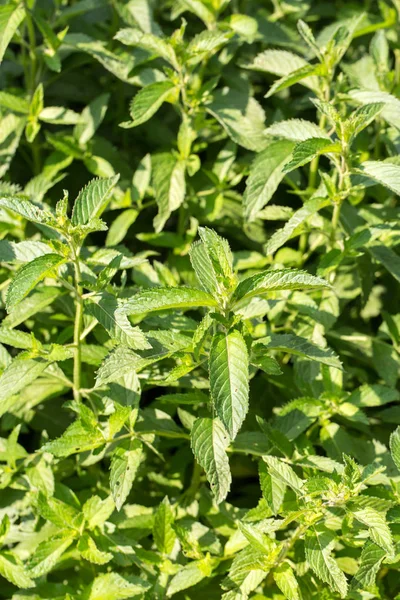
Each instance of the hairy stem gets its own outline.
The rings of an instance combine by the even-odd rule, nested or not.
[[[81,366],[82,360],[81,341],[81,337],[83,325],[83,303],[81,283],[81,274],[79,262],[79,250],[75,246],[73,250],[74,260],[75,284],[76,297],[75,300],[76,313],[75,311],[74,336],[74,356],[73,379],[74,399],[79,402],[81,399]]]

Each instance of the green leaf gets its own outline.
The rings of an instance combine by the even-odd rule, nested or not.
[[[277,515],[280,511],[287,487],[285,483],[280,479],[272,476],[269,469],[264,461],[259,461],[259,471],[260,485],[263,496],[274,515]]]
[[[43,255],[52,253],[51,248],[45,243],[37,241],[22,241],[18,243],[6,240],[0,240],[0,261],[10,263],[22,263],[29,262],[38,257]]]
[[[176,87],[171,81],[162,81],[160,82],[156,82],[145,87],[136,94],[133,99],[130,106],[130,114],[132,118],[132,122],[124,123],[121,125],[125,128],[135,127],[147,121],[153,116]]]
[[[226,497],[229,491],[231,483],[231,477],[228,457],[225,451],[229,445],[229,437],[221,422],[218,418],[197,418],[193,426],[191,433],[191,446],[195,457],[197,461],[204,469],[209,482],[217,504],[223,501]]]
[[[218,333],[213,337],[209,358],[210,389],[214,407],[216,412],[232,440],[235,438],[244,420],[248,410],[248,398],[249,394],[248,373],[249,358],[245,341],[239,331],[234,330],[226,334]]]
[[[386,552],[380,546],[369,540],[364,545],[361,554],[359,567],[352,580],[351,585],[351,589],[362,589],[366,590],[374,585],[375,583],[376,576],[383,560],[386,556]]]
[[[146,590],[151,586],[147,581],[134,576],[124,577],[114,571],[113,573],[105,573],[97,576],[91,584],[86,588],[81,596],[82,600],[126,600],[135,597],[142,596]]]
[[[125,210],[118,215],[115,219],[110,226],[107,234],[106,243],[106,247],[112,246],[116,246],[123,240],[127,233],[129,228],[136,220],[139,214],[138,210],[134,208],[130,208]]]
[[[265,115],[263,109],[255,99],[236,89],[223,88],[222,90],[218,90],[214,93],[212,102],[206,106],[207,111],[217,119],[232,140],[238,144],[250,150],[257,152],[261,151],[267,145],[268,141],[264,134],[265,124]]]
[[[217,306],[216,300],[209,294],[201,290],[194,288],[177,287],[165,288],[152,288],[138,293],[130,299],[118,309],[122,314],[135,315],[170,309],[186,309],[196,307],[213,307]]]
[[[346,578],[334,559],[331,554],[335,543],[335,536],[333,532],[323,528],[312,527],[306,534],[305,543],[305,552],[307,561],[314,572],[323,582],[327,583],[332,590],[338,592],[341,598],[346,598],[348,588]]]
[[[0,207],[14,212],[19,215],[32,222],[40,224],[48,224],[52,220],[52,216],[50,212],[43,210],[32,203],[25,199],[11,196],[0,196]]]
[[[236,281],[233,270],[233,256],[227,240],[221,237],[214,231],[206,227],[200,227],[199,230],[201,241],[193,243],[190,250],[190,258],[198,280],[203,288],[215,297],[216,294],[218,298],[224,299]]]
[[[302,67],[282,77],[273,84],[270,88],[268,92],[265,96],[267,98],[271,97],[274,94],[290,87],[293,85],[311,77],[312,76],[321,75],[323,71],[323,67],[318,64],[315,65],[307,64]]]
[[[25,9],[22,3],[6,3],[0,7],[0,64],[2,62],[6,49],[26,15]]]
[[[352,514],[356,517],[356,519],[368,527],[371,540],[390,555],[394,556],[394,549],[392,536],[388,525],[386,522],[385,515],[368,506],[364,508],[359,508],[352,510]]]
[[[363,104],[384,103],[385,106],[380,114],[385,121],[398,129],[400,128],[400,100],[394,96],[386,92],[378,90],[367,90],[355,89],[348,92],[349,96],[357,102]]]
[[[19,269],[9,286],[7,291],[6,302],[6,307],[8,312],[16,306],[20,301],[24,299],[35,286],[46,277],[56,272],[58,267],[66,262],[66,259],[58,254],[50,253],[36,258]]]
[[[268,337],[257,339],[255,343],[265,345],[268,349],[280,350],[294,355],[299,356],[313,360],[334,368],[342,370],[342,365],[340,360],[336,354],[329,348],[323,348],[300,337],[293,334],[274,334]]]
[[[400,426],[391,434],[390,441],[390,448],[392,457],[399,471],[400,471]],[[1,378],[0,381],[1,383]]]
[[[117,510],[121,509],[130,492],[137,473],[138,469],[143,457],[143,448],[142,443],[138,440],[133,440],[130,444],[128,448],[121,446],[117,447],[113,454],[111,459],[110,478],[110,486]]]
[[[337,153],[341,150],[340,145],[324,138],[312,138],[296,145],[293,151],[292,159],[285,165],[283,170],[286,173],[298,168],[312,161],[316,157],[322,154]]]
[[[375,103],[367,104],[358,108],[356,111],[354,111],[344,124],[344,128],[349,138],[353,139],[373,121],[382,111],[385,105],[386,104],[382,103]]]
[[[175,532],[173,528],[174,518],[172,510],[167,495],[160,504],[155,514],[153,529],[153,534],[154,540],[158,549],[162,554],[169,555],[172,551],[175,544],[176,536]]]
[[[116,175],[106,179],[93,179],[88,185],[83,188],[77,197],[74,204],[72,214],[71,221],[74,226],[88,224],[90,220],[101,216],[108,202],[110,194],[118,181],[120,175]]]
[[[106,441],[100,430],[87,423],[80,420],[76,420],[68,427],[61,437],[49,442],[42,447],[45,451],[55,455],[57,457],[66,457],[72,454],[82,452],[89,451],[105,444]]]
[[[144,33],[138,29],[129,28],[118,31],[114,38],[129,46],[138,46],[146,50],[154,56],[162,58],[172,65],[175,69],[179,69],[179,65],[173,46],[168,41],[150,33]]]
[[[76,124],[74,130],[74,134],[80,144],[86,144],[94,135],[99,126],[103,120],[107,111],[107,107],[110,96],[109,92],[100,95],[87,106],[82,112],[77,123]]]
[[[279,589],[280,589],[287,600],[300,600],[300,589],[296,578],[294,574],[293,570],[288,563],[284,563],[273,570],[273,576],[276,583]]]
[[[2,415],[10,409],[13,397],[28,386],[40,376],[49,365],[48,361],[38,358],[34,359],[14,359],[5,370],[0,377],[0,415]]]
[[[361,164],[357,172],[368,177],[369,178],[386,187],[396,194],[400,196],[400,165],[391,163],[389,158],[389,161],[366,161]]]
[[[86,560],[94,564],[101,565],[108,563],[113,557],[113,553],[100,551],[93,538],[86,532],[79,538],[77,548],[81,556]]]
[[[191,561],[180,569],[172,578],[168,586],[167,593],[167,597],[171,597],[179,592],[195,585],[207,577],[211,576],[212,572],[212,567],[210,559],[207,557],[203,559]]]
[[[279,481],[283,484],[293,489],[297,494],[302,494],[303,480],[299,478],[293,469],[287,464],[276,457],[272,456],[263,456],[263,460],[264,460],[268,467],[268,471],[272,477]]]
[[[264,131],[265,135],[269,135],[273,137],[277,137],[293,141],[294,142],[302,142],[312,138],[323,138],[325,135],[327,139],[329,139],[322,129],[314,123],[306,120],[295,118],[274,123]]]
[[[19,588],[25,589],[35,587],[35,583],[29,576],[25,568],[18,563],[11,553],[0,553],[0,575]]]
[[[185,175],[186,164],[184,160],[180,159],[169,153],[162,153],[154,156],[152,160],[153,173],[152,174],[155,193],[158,209],[158,213],[154,220],[154,228],[157,233],[161,231],[173,211],[180,207],[184,199],[186,190]]]
[[[122,306],[114,296],[104,291],[103,293],[90,297],[90,301],[85,306],[85,311],[99,322],[107,331],[112,339],[117,341],[133,349],[147,349],[151,347],[142,331],[137,327],[132,327],[126,314],[118,310]]]
[[[273,292],[287,290],[308,290],[330,288],[330,286],[324,279],[310,275],[305,271],[294,269],[288,269],[284,270],[271,270],[262,272],[251,276],[241,281],[237,287],[232,297],[232,303],[237,303],[242,300],[250,298],[254,296],[261,296]]]
[[[250,174],[247,180],[243,203],[245,216],[248,221],[252,221],[256,218],[259,211],[267,204],[274,194],[279,184],[285,176],[283,169],[289,158],[294,147],[294,142],[287,140],[277,140],[273,141],[269,141],[268,145],[255,159],[251,167]]]
[[[251,64],[246,65],[247,68],[258,71],[272,73],[282,77],[290,74],[300,69],[308,66],[308,62],[296,54],[283,50],[278,50],[267,50],[257,55]],[[314,75],[300,81],[301,84],[314,90],[318,89],[318,79]]]
[[[67,530],[68,531],[63,531],[44,541],[39,544],[30,560],[28,565],[29,569],[29,575],[35,578],[50,572],[57,563],[63,554],[73,542],[77,535],[77,531]]]
[[[283,228],[275,232],[265,245],[264,250],[267,255],[272,254],[288,241],[296,232],[297,228],[301,226],[308,218],[326,206],[331,202],[325,198],[313,198],[304,203],[303,207],[296,211]]]

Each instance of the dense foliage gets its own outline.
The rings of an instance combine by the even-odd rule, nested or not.
[[[222,599],[227,600],[389,600],[400,599],[400,308],[400,204],[400,1],[277,0],[0,0],[0,481],[0,598],[18,600]]]

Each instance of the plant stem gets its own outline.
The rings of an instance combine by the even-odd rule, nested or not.
[[[81,399],[81,364],[82,360],[81,343],[81,338],[83,323],[83,308],[82,289],[80,284],[81,280],[81,274],[79,262],[79,250],[74,245],[73,249],[75,278],[75,288],[76,294],[75,305],[76,307],[74,329],[74,358],[73,377],[74,399],[79,402]]]

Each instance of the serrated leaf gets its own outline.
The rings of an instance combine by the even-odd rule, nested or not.
[[[171,597],[179,592],[195,585],[207,577],[211,576],[212,570],[212,566],[209,558],[191,561],[182,567],[180,569],[172,578],[168,586],[167,593],[167,597]]]
[[[0,64],[2,62],[6,49],[26,15],[25,8],[22,3],[6,3],[0,7]]]
[[[305,271],[294,269],[286,269],[284,270],[270,270],[259,273],[242,280],[237,287],[232,297],[232,303],[237,303],[242,300],[250,298],[254,296],[261,296],[270,292],[289,290],[308,290],[330,288],[330,285],[322,278],[313,276]]]
[[[296,145],[293,151],[292,159],[284,165],[284,172],[286,173],[298,168],[312,161],[316,157],[322,154],[335,153],[339,153],[341,149],[339,143],[335,143],[325,138],[312,138]]]
[[[213,307],[217,306],[217,302],[211,295],[201,290],[194,288],[175,287],[169,288],[163,288],[152,288],[138,293],[129,300],[118,309],[124,314],[135,315],[170,309],[186,309],[196,307]]]
[[[391,434],[390,441],[390,448],[392,457],[399,471],[400,471],[400,426]]]
[[[193,426],[191,433],[191,446],[195,457],[198,463],[203,467],[205,471],[217,504],[223,501],[226,497],[229,491],[231,483],[231,477],[228,457],[226,453],[226,449],[229,445],[229,437],[219,418],[197,418]]]
[[[255,344],[262,344],[271,349],[284,351],[297,356],[301,356],[332,367],[342,370],[342,365],[338,356],[329,348],[323,348],[305,339],[293,334],[274,334],[269,337],[257,339]]]
[[[282,77],[273,84],[270,88],[268,92],[265,96],[267,98],[271,97],[274,94],[288,88],[295,84],[300,82],[313,76],[320,75],[322,72],[323,67],[319,64],[306,64],[298,69]]]
[[[52,218],[52,214],[42,209],[25,199],[11,196],[0,196],[0,207],[14,212],[19,215],[32,222],[40,224],[49,224]]]
[[[150,33],[144,33],[138,29],[128,28],[122,29],[115,35],[115,38],[124,44],[130,46],[138,46],[150,52],[153,56],[157,56],[162,58],[171,64],[175,69],[179,69],[179,64],[173,47],[167,40]]]
[[[58,457],[66,457],[74,453],[83,452],[94,449],[106,443],[105,439],[101,432],[96,428],[80,420],[76,420],[68,427],[61,437],[49,442],[42,447],[42,449]]]
[[[335,541],[334,533],[326,529],[322,528],[313,527],[306,533],[305,544],[305,552],[307,561],[314,572],[323,582],[327,583],[332,590],[338,592],[341,598],[346,598],[348,589],[346,577],[340,569],[331,554]]]
[[[29,575],[35,578],[43,575],[51,571],[63,554],[73,542],[76,537],[77,533],[76,531],[68,530],[59,533],[49,539],[44,541],[39,544],[30,560],[28,565],[29,569]]]
[[[10,263],[24,263],[29,262],[38,257],[43,255],[52,253],[51,248],[45,243],[37,241],[22,241],[18,243],[6,240],[0,240],[0,261]]]
[[[285,76],[295,71],[308,65],[307,61],[301,57],[285,50],[281,50],[269,49],[257,55],[252,63],[246,65],[246,68],[258,71],[272,73],[279,76]],[[318,80],[315,76],[311,76],[301,81],[301,84],[315,90],[318,88]]]
[[[5,370],[0,377],[0,416],[10,409],[10,400],[23,389],[37,379],[49,365],[48,361],[38,358],[34,359],[14,359]]]
[[[386,552],[380,546],[369,540],[364,545],[361,554],[359,567],[352,580],[351,585],[351,589],[362,589],[366,590],[375,584],[376,576],[380,568],[382,562],[386,555]]]
[[[146,86],[135,95],[130,106],[130,114],[132,118],[132,123],[123,123],[122,126],[126,128],[135,127],[149,120],[157,111],[175,88],[175,85],[169,81],[162,81],[160,82],[156,82],[150,85]]]
[[[125,600],[142,595],[151,586],[148,582],[138,577],[133,576],[125,577],[115,572],[111,573],[105,573],[97,576],[91,584],[86,588],[81,596],[82,600]]]
[[[207,105],[206,110],[217,119],[232,140],[238,144],[250,150],[258,152],[265,148],[267,144],[267,139],[264,134],[265,124],[265,115],[263,110],[259,103],[253,98],[235,89],[225,88],[214,93],[212,103]]]
[[[214,408],[232,440],[235,438],[247,414],[248,408],[249,387],[248,380],[248,369],[249,359],[246,344],[239,331],[234,330],[226,334],[217,332],[212,341],[209,359],[210,387]]]
[[[252,221],[257,217],[257,213],[269,202],[285,175],[283,168],[288,161],[294,147],[294,142],[287,140],[268,141],[268,146],[256,157],[251,167],[251,171],[246,183],[246,188],[243,200],[244,212],[247,220]]]
[[[365,161],[360,166],[357,172],[370,178],[389,189],[396,194],[400,196],[400,165],[391,163],[390,161]]]
[[[296,231],[296,229],[300,226],[311,216],[326,206],[331,202],[325,198],[313,198],[304,203],[303,207],[296,211],[283,228],[275,232],[265,245],[264,250],[267,255],[272,254],[289,240]]]
[[[100,217],[108,202],[110,194],[119,179],[119,175],[114,176],[106,179],[94,179],[82,189],[76,199],[73,207],[71,221],[73,225],[87,225],[92,219]]]
[[[368,527],[371,540],[390,555],[394,555],[394,550],[393,541],[390,529],[386,522],[385,515],[368,506],[364,508],[359,508],[352,510],[352,514],[356,517],[356,519]]]
[[[154,520],[153,533],[154,540],[159,551],[163,554],[168,555],[172,552],[176,538],[176,534],[173,528],[174,518],[172,510],[167,496],[163,500],[160,504],[155,514]]]
[[[142,443],[138,440],[133,440],[128,448],[121,446],[117,447],[113,454],[111,459],[110,478],[110,486],[117,510],[120,510],[129,494],[138,469],[143,456],[143,448]]]
[[[286,486],[288,486],[293,489],[296,493],[301,494],[303,485],[303,480],[299,478],[293,469],[286,463],[276,457],[272,456],[263,456],[263,459],[268,466],[268,470],[271,476],[281,482]]]
[[[373,121],[382,111],[385,105],[386,104],[382,103],[374,103],[366,104],[360,107],[355,111],[351,115],[344,124],[345,132],[347,128],[347,133],[351,138],[355,137]]]
[[[265,462],[260,460],[259,465],[259,471],[260,485],[263,496],[274,515],[277,515],[280,511],[285,494],[287,486],[282,480],[272,476]]]
[[[35,583],[28,574],[25,568],[17,562],[15,558],[10,554],[0,553],[0,575],[19,588],[25,589],[35,587]]]
[[[111,338],[133,349],[147,349],[151,347],[142,331],[137,327],[132,327],[126,314],[118,310],[121,306],[116,298],[107,292],[104,292],[91,297],[89,302],[85,305],[85,311],[97,320],[107,331]]]
[[[284,563],[273,570],[273,576],[276,583],[279,589],[280,589],[287,600],[300,600],[300,590],[299,585],[295,576],[293,570],[288,563]]]
[[[86,560],[94,564],[101,565],[108,563],[113,558],[113,554],[109,552],[103,552],[97,547],[95,542],[93,538],[86,532],[80,537],[78,542],[77,549],[82,557]]]
[[[9,286],[7,291],[6,302],[6,307],[8,312],[16,306],[20,301],[24,299],[35,286],[46,277],[56,270],[59,266],[65,263],[66,259],[58,254],[50,253],[38,257],[25,265],[19,269]]]
[[[186,190],[185,175],[186,165],[185,161],[169,153],[161,153],[153,157],[152,164],[152,176],[156,199],[158,207],[158,213],[154,220],[154,228],[158,234],[163,228],[171,213],[181,206],[184,199]]]
[[[265,130],[264,134],[285,139],[295,142],[300,142],[305,141],[311,138],[322,138],[325,136],[329,139],[322,129],[312,122],[302,119],[292,119],[281,121],[274,123]]]

